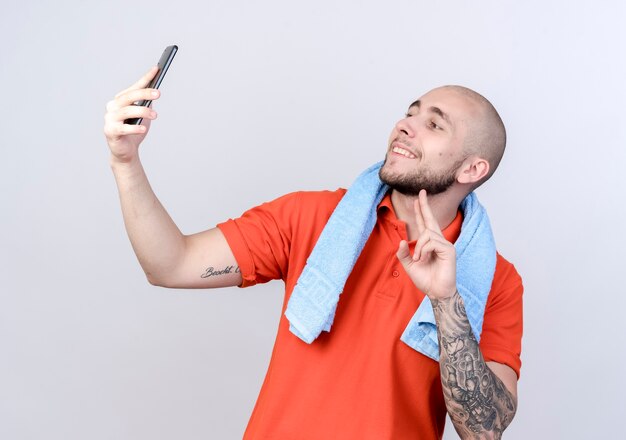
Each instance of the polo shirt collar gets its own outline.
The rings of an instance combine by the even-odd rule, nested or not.
[[[383,198],[377,207],[377,211],[379,218],[390,222],[396,229],[401,228],[404,232],[405,237],[406,235],[406,224],[397,218],[391,200],[391,191],[388,191]],[[442,232],[444,236],[449,242],[454,243],[459,237],[463,220],[463,215],[461,210],[459,209],[454,219]]]

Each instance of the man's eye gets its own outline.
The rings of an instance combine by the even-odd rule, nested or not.
[[[431,128],[436,129],[441,129],[441,127],[437,125],[434,121],[431,121],[430,124]]]

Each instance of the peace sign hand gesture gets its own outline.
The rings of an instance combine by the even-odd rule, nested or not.
[[[456,292],[456,253],[454,245],[446,240],[429,206],[425,189],[421,190],[414,206],[419,236],[415,246],[414,255],[410,255],[408,243],[404,239],[400,242],[398,251],[396,255],[415,286],[432,300],[438,300],[450,297]]]

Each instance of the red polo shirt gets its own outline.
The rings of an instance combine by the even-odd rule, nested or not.
[[[397,219],[388,194],[378,206],[378,221],[341,294],[331,332],[323,332],[310,346],[289,332],[288,320],[282,315],[268,371],[244,436],[245,439],[315,440],[338,439],[380,440],[387,439],[440,439],[443,433],[446,411],[441,385],[438,363],[407,346],[399,339],[424,296],[411,282],[395,255],[401,238],[407,240],[406,225]],[[281,278],[285,283],[284,313],[288,300],[308,257],[329,217],[346,190],[292,193],[247,211],[240,218],[217,225],[225,236],[240,267],[245,287]],[[509,365],[519,376],[522,328],[522,282],[513,265],[498,255],[495,276],[487,303],[480,346],[485,359]],[[460,232],[462,217],[461,212],[443,232],[445,238],[454,243]]]

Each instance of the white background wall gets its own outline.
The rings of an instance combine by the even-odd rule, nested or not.
[[[620,226],[625,213],[620,173],[626,161],[624,21],[626,10],[623,2],[515,1],[279,1],[130,1],[5,3],[0,14],[0,158],[0,439],[237,439],[242,435],[266,370],[278,320],[283,286],[278,282],[248,290],[176,291],[148,285],[126,238],[102,129],[105,102],[155,64],[165,45],[176,43],[181,48],[162,86],[163,97],[155,106],[160,114],[142,148],[142,159],[156,193],[185,234],[203,230],[250,207],[293,190],[345,187],[364,168],[383,157],[388,132],[412,100],[435,86],[452,83],[470,86],[490,98],[504,118],[509,134],[508,150],[497,174],[478,194],[490,213],[500,251],[517,266],[525,281],[525,329],[518,415],[505,436],[510,439],[560,439],[619,438],[625,407],[623,249],[626,245]],[[446,439],[456,437],[449,426]]]

